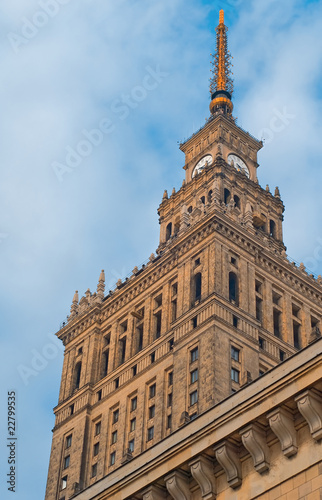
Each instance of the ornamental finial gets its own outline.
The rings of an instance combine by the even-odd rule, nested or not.
[[[221,114],[231,115],[233,108],[231,100],[233,89],[233,84],[231,68],[231,55],[228,49],[228,40],[227,33],[228,29],[224,23],[224,11],[221,9],[219,16],[219,24],[216,29],[217,36],[216,47],[216,51],[214,56],[213,69],[213,74],[210,83],[210,89],[211,99],[210,110],[212,114],[223,113]]]

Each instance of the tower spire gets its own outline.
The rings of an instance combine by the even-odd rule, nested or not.
[[[227,33],[228,29],[224,23],[224,11],[220,9],[219,18],[219,24],[216,29],[217,36],[216,51],[214,57],[212,76],[210,83],[210,91],[211,97],[210,110],[213,115],[220,113],[228,115],[231,115],[233,108],[231,100],[233,89],[233,84],[231,68],[231,55],[228,49],[228,40]]]

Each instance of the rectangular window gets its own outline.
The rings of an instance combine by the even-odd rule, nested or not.
[[[155,361],[155,352],[154,352],[152,353],[151,353],[150,357],[151,363],[152,365]]]
[[[171,429],[172,421],[172,416],[171,414],[167,416],[167,429]]]
[[[237,370],[233,368],[231,370],[231,380],[237,383],[239,383],[240,372]]]
[[[92,479],[94,477],[96,477],[97,473],[97,463],[95,463],[92,467],[92,471],[91,475]]]
[[[148,427],[147,436],[147,440],[150,441],[153,439],[154,435],[154,428],[153,426],[149,428]]]
[[[293,322],[293,337],[294,347],[298,349],[300,349],[300,324]]]
[[[126,350],[126,337],[122,337],[124,338],[120,339],[120,364],[123,364],[125,362]]]
[[[172,300],[171,305],[171,320],[172,322],[176,320],[177,318],[177,300],[175,299],[176,300]]]
[[[300,307],[299,307],[294,304],[292,304],[292,315],[295,317],[299,317],[300,309]]]
[[[70,415],[73,415],[74,413],[74,404],[71,404],[69,408],[70,410]]]
[[[172,296],[173,296],[177,295],[178,285],[179,284],[175,283],[172,285]]]
[[[93,451],[93,456],[97,456],[99,452],[99,442],[98,442],[94,444]]]
[[[132,376],[136,376],[137,372],[137,365],[134,365],[132,368]]]
[[[231,358],[236,361],[239,362],[240,351],[236,348],[233,346],[231,346]]]
[[[285,359],[285,352],[281,350],[280,349],[279,354],[280,361],[284,361]]]
[[[150,407],[149,408],[149,419],[154,418],[155,414],[155,405],[154,405]]]
[[[108,374],[109,356],[109,349],[107,349],[105,353],[103,355],[103,377],[104,377]]]
[[[261,298],[257,297],[256,298],[256,319],[261,322],[262,320],[262,306],[263,302]]]
[[[115,463],[116,457],[116,453],[115,451],[111,453],[110,456],[110,466],[114,465]]]
[[[136,418],[132,418],[134,419],[131,419],[130,424],[130,432],[131,432],[135,431],[136,427]]]
[[[154,384],[150,386],[149,389],[149,397],[150,399],[154,397],[155,397],[156,391],[156,384]]]
[[[71,447],[72,441],[72,435],[68,435],[66,438],[66,448],[67,448]]]
[[[129,452],[133,453],[134,451],[134,439],[130,440],[128,444],[128,448]]]
[[[190,351],[190,362],[192,363],[197,360],[198,360],[198,347],[195,348]]]
[[[281,331],[280,325],[281,321],[281,312],[276,309],[273,309],[273,319],[274,335],[278,337],[280,337]]]
[[[154,299],[155,301],[155,308],[157,308],[161,306],[162,304],[162,294],[161,294]]]
[[[274,304],[279,305],[280,305],[281,297],[282,299],[281,295],[273,291],[272,296],[272,300]]]
[[[255,290],[257,293],[262,294],[262,282],[261,282],[257,280],[255,280]]]
[[[101,430],[101,422],[97,422],[95,425],[95,436],[100,434]]]
[[[113,417],[112,422],[114,425],[117,421],[118,423],[119,415],[119,409],[116,409],[113,413]]]
[[[194,330],[197,326],[197,316],[193,318],[192,319],[192,327]]]
[[[117,442],[117,430],[113,432],[112,431],[112,436],[111,443],[114,444]]]
[[[169,351],[172,351],[174,347],[174,340],[173,338],[169,340]]]
[[[196,382],[197,382],[198,378],[198,369],[196,369],[191,372],[190,373],[190,383],[192,384]]]
[[[161,335],[162,316],[162,313],[161,311],[155,315],[155,338],[158,339]]]
[[[171,407],[172,406],[173,396],[172,398],[172,393],[170,393],[169,395],[168,393],[167,402],[167,407]]]
[[[138,326],[137,325],[137,329],[138,343],[137,352],[140,352],[143,348],[143,324]]]
[[[110,333],[109,333],[105,335],[104,338],[104,347],[105,347],[110,344]]]
[[[97,401],[100,401],[102,398],[102,390],[100,390],[96,393],[97,397]]]
[[[61,489],[65,489],[67,486],[67,480],[68,476],[64,476],[63,478],[62,476],[61,483]]]
[[[168,375],[168,387],[172,386],[173,384],[173,372],[169,372]]]
[[[128,321],[126,320],[120,324],[120,332],[121,334],[126,332],[128,328]]]
[[[197,390],[190,393],[190,406],[191,406],[197,403],[198,399],[198,394]]]
[[[197,273],[194,277],[193,286],[194,284],[194,302],[198,302],[201,300],[202,282],[202,277],[201,273]]]
[[[236,328],[238,327],[238,317],[234,315],[233,316],[233,327]]]
[[[66,455],[68,456],[64,457],[64,461],[63,468],[65,469],[69,467],[70,463],[70,455]]]
[[[259,344],[259,348],[262,349],[266,348],[265,347],[265,340],[261,337],[259,337],[258,340]]]
[[[136,410],[137,406],[137,397],[135,397],[131,399],[131,411],[132,411]]]
[[[114,381],[115,389],[118,389],[119,387],[119,378],[116,378]]]

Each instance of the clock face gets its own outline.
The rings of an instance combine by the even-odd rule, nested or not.
[[[229,154],[227,159],[228,163],[229,164],[235,167],[237,171],[242,172],[244,172],[249,179],[249,171],[247,166],[243,160],[237,156],[233,154]]]
[[[205,167],[207,163],[209,165],[212,163],[213,159],[211,155],[209,154],[200,159],[194,168],[193,172],[192,173],[192,179],[196,174],[200,173]]]

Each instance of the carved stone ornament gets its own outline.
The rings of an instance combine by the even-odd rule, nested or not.
[[[320,395],[313,390],[306,390],[306,391],[295,397],[299,411],[308,423],[311,433],[313,438],[318,441],[322,439],[322,399]]]
[[[243,444],[247,450],[251,455],[253,459],[255,470],[260,473],[265,472],[269,467],[269,450],[266,441],[266,433],[257,423],[253,423],[238,432],[241,436]]]
[[[189,463],[191,473],[193,477],[198,484],[200,488],[202,497],[203,500],[212,500],[216,498],[215,493],[215,479],[213,469],[213,464],[209,458],[203,456],[199,456],[190,462]]]
[[[143,500],[163,500],[167,497],[166,492],[164,489],[159,487],[159,486],[152,485],[142,492],[143,496]]]
[[[189,479],[187,475],[181,471],[174,471],[168,475],[164,478],[168,492],[174,500],[191,500],[191,495],[189,485]]]
[[[214,449],[217,460],[226,473],[227,479],[228,484],[233,488],[240,486],[241,482],[241,465],[236,449],[229,441],[225,441],[214,447]]]
[[[296,431],[294,425],[293,418],[290,412],[283,408],[277,408],[271,412],[267,416],[271,429],[278,438],[281,444],[282,450],[285,456],[289,457],[295,455],[298,451]]]

